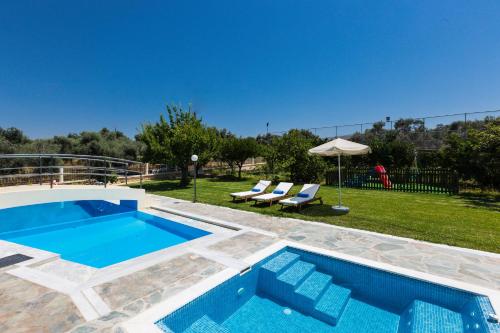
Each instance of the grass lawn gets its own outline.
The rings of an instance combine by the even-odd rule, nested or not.
[[[325,203],[320,206],[319,201],[315,202],[299,211],[287,208],[280,212],[279,205],[254,206],[252,201],[232,203],[229,193],[251,189],[257,178],[245,178],[244,180],[198,179],[198,201],[206,203],[270,215],[288,217],[322,222],[347,227],[373,231],[427,241],[500,253],[500,195],[492,195],[468,194],[453,196],[438,194],[405,193],[370,190],[343,189],[343,204],[351,208],[351,212],[343,216],[334,216],[330,207],[337,203],[338,193],[336,187],[322,186],[319,192]],[[178,186],[178,181],[150,181],[145,183],[144,188],[150,193],[182,199],[191,200],[193,193],[192,185],[182,188]],[[297,193],[301,186],[295,186],[290,193]]]

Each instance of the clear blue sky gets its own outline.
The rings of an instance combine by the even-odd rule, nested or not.
[[[98,129],[104,126],[134,135],[141,123],[157,120],[166,103],[191,103],[208,124],[227,128],[238,134],[249,135],[265,132],[265,125],[269,120],[271,132],[291,128],[376,120],[386,116],[416,116],[500,108],[500,1],[496,0],[430,0],[358,1],[354,0],[192,1],[56,1],[0,1],[0,127],[17,126],[35,138]]]

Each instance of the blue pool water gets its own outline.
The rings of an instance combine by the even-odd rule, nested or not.
[[[98,268],[103,267],[204,236],[209,234],[208,232],[141,212],[125,206],[116,205],[105,201],[74,201],[18,207],[0,210],[0,238],[13,242],[57,253],[64,259]]]
[[[385,272],[364,266],[292,248],[286,248],[260,262],[247,273],[230,279],[155,323],[165,332],[184,333],[227,333],[231,332],[252,333],[301,333],[308,332],[327,333],[479,333],[500,332],[500,326],[487,321],[487,314],[494,312],[487,297]]]

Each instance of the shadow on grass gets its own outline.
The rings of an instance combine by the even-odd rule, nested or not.
[[[283,212],[296,214],[297,215],[312,217],[319,217],[338,216],[345,215],[343,214],[336,214],[332,209],[330,205],[320,204],[310,204],[306,206],[299,210],[294,207],[284,207]]]
[[[166,191],[179,190],[186,189],[192,187],[191,184],[187,185],[182,185],[177,181],[161,181],[163,182],[145,183],[143,186],[144,189],[149,192],[159,192]],[[137,188],[139,187],[137,186],[133,186]]]
[[[225,176],[211,177],[204,178],[211,182],[244,182],[250,180],[248,179],[252,179],[249,177],[245,177],[243,176],[240,180],[237,176],[229,175],[223,175]]]
[[[251,206],[251,207],[264,209],[267,208],[271,208],[269,202],[260,202],[254,201],[250,204]],[[275,203],[277,202],[273,203],[273,206],[277,204]]]
[[[490,209],[494,211],[500,212],[500,193],[476,192],[465,192],[460,194],[456,196],[466,201],[469,205]]]

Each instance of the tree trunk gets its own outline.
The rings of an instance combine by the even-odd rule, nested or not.
[[[182,186],[186,186],[189,184],[189,180],[188,167],[186,164],[185,166],[181,166],[181,178],[180,185]]]
[[[238,165],[239,170],[238,171],[238,178],[241,179],[241,177],[242,165]]]

